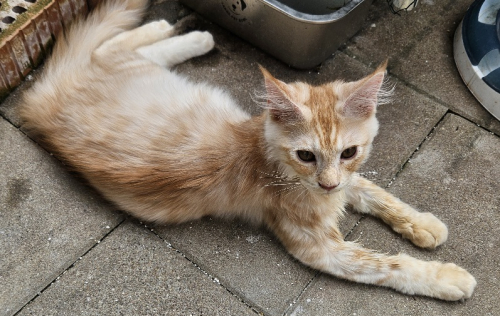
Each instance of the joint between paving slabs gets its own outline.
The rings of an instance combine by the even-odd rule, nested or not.
[[[19,314],[24,308],[33,302],[64,275],[74,267],[76,263],[83,259],[87,254],[91,251],[111,234],[112,232],[126,221],[126,218],[122,220],[103,235],[100,239],[96,240],[94,244],[89,248],[74,261],[51,281],[41,290],[18,310],[14,314],[14,316]]]
[[[26,133],[22,132],[20,128],[13,123],[15,122],[13,122],[5,115],[3,111],[0,111],[0,118],[4,119],[4,120],[10,124],[15,128],[18,130],[20,130],[23,134],[27,136]],[[0,101],[0,108],[1,106],[1,99]]]
[[[405,168],[415,155],[429,139],[431,139],[434,134],[436,129],[443,121],[450,112],[450,110],[448,110],[448,111],[444,113],[437,123],[433,126],[429,132],[418,145],[401,166],[399,169],[392,178],[383,188],[386,189],[390,188],[396,179],[399,175]]]
[[[239,295],[234,293],[224,284],[215,276],[205,270],[199,265],[191,258],[187,255],[182,252],[178,249],[174,247],[171,243],[166,240],[155,231],[154,228],[149,227],[148,225],[142,222],[139,222],[142,226],[148,230],[166,244],[168,248],[174,251],[192,264],[196,268],[201,272],[208,277],[215,283],[220,286],[231,295],[237,299],[241,303],[258,315],[269,315],[255,307],[249,302],[245,300],[243,295]]]
[[[323,273],[318,270],[317,269],[315,273],[307,283],[300,293],[293,299],[291,304],[290,305],[284,312],[282,315],[285,316],[287,315],[289,311],[291,311],[303,295],[306,291],[311,285],[314,280],[321,274]]]
[[[488,133],[494,135],[498,137],[500,137],[500,133],[495,133],[497,132],[492,131],[485,127],[458,113],[450,109],[449,108],[446,114],[453,114],[464,119],[465,120],[471,123]],[[494,117],[493,119],[495,119]]]

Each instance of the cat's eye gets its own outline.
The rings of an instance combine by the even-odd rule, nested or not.
[[[348,148],[344,150],[341,154],[341,159],[345,159],[345,160],[353,158],[356,155],[357,151],[357,147],[355,146]]]
[[[299,159],[305,162],[312,162],[316,161],[316,157],[315,156],[312,152],[303,150],[298,150],[297,153],[297,157],[298,155]]]

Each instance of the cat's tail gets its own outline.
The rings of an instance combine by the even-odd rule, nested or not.
[[[62,37],[62,34],[57,41],[47,67],[49,72],[70,71],[90,63],[92,52],[96,50],[100,45],[123,31],[131,29],[139,24],[148,5],[149,0],[108,0],[102,2],[87,18],[83,18],[75,21]]]
[[[88,17],[77,20],[57,39],[52,55],[47,62],[41,77],[37,79],[32,88],[25,93],[19,110],[19,114],[23,122],[23,128],[33,137],[49,146],[51,142],[47,138],[58,134],[58,117],[65,106],[74,102],[74,92],[79,90],[83,86],[92,84],[86,74],[90,73],[87,69],[92,69],[91,64],[93,53],[98,47],[121,32],[131,29],[141,22],[142,17],[148,7],[148,0],[108,0],[101,3]]]

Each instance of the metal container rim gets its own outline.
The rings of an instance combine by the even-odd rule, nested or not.
[[[364,1],[367,0],[352,0],[341,8],[331,13],[327,14],[318,14],[320,15],[306,13],[298,11],[288,6],[277,0],[258,0],[266,5],[279,12],[293,19],[304,23],[315,24],[324,24],[333,22],[339,20],[343,18],[356,7]]]

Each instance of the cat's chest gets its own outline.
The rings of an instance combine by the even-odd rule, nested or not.
[[[341,191],[335,193],[319,195],[308,192],[307,196],[301,199],[297,194],[281,200],[277,208],[280,208],[293,219],[295,217],[302,218],[309,220],[314,219],[319,221],[324,220],[328,220],[328,218],[336,219],[343,214],[347,201],[345,193]]]

